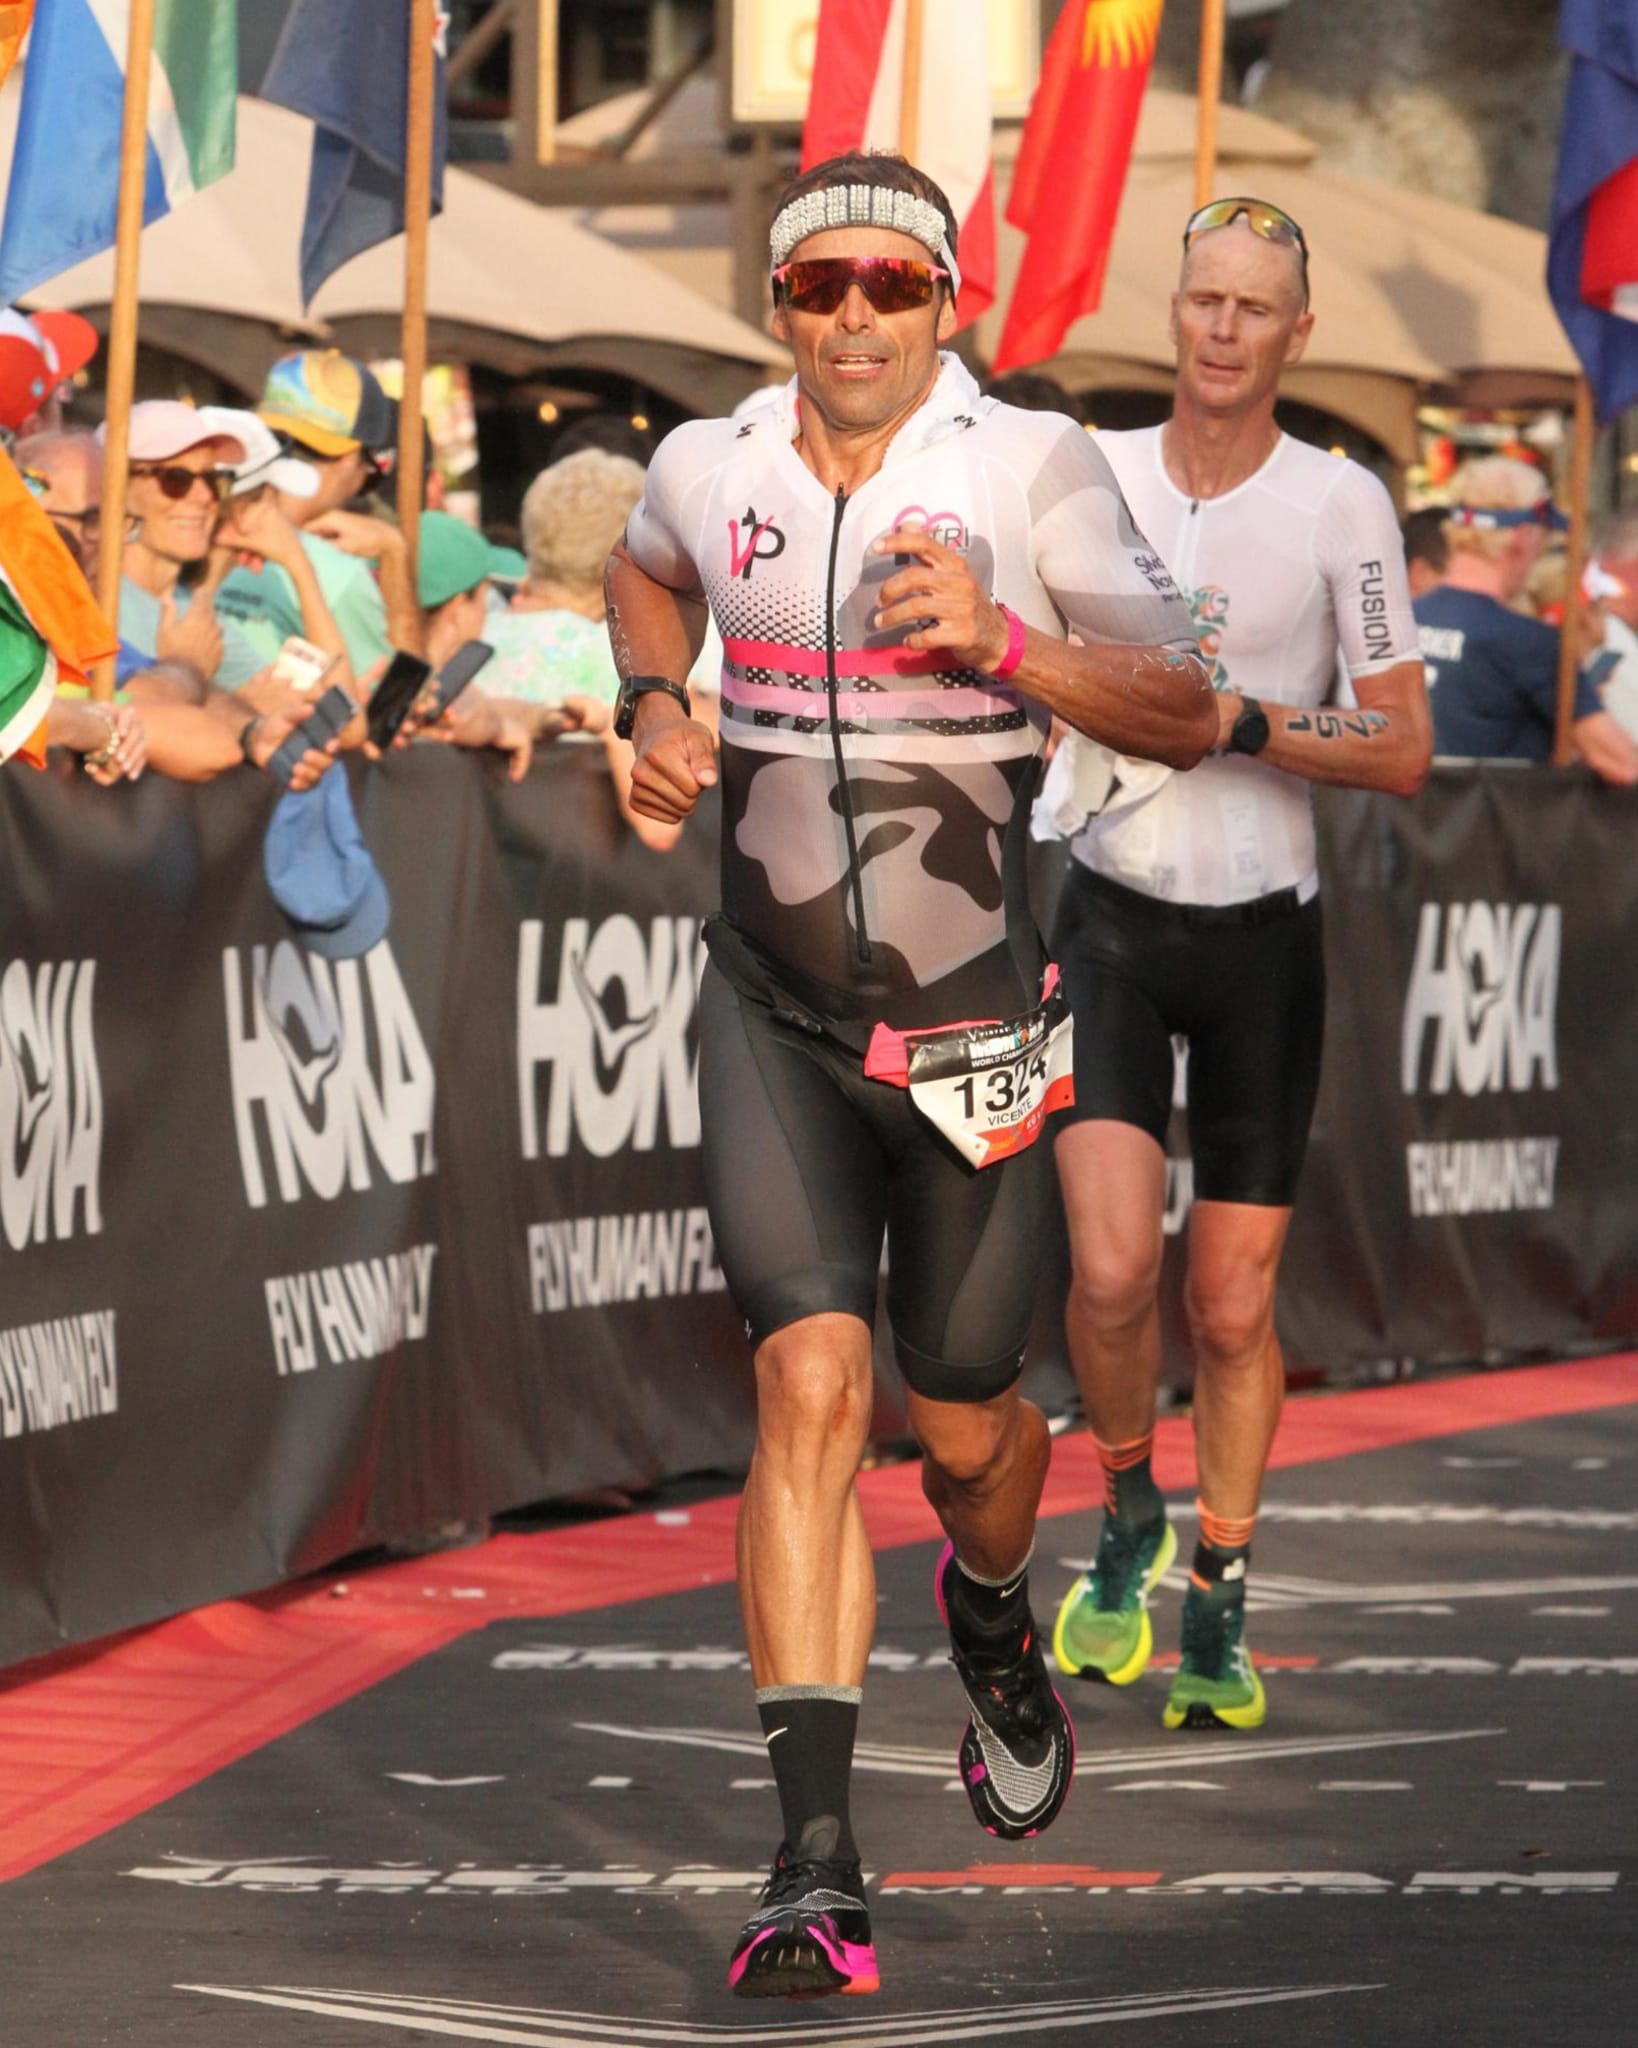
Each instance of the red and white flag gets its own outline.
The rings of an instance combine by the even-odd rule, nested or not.
[[[994,301],[996,277],[996,237],[991,166],[991,110],[987,56],[988,34],[986,0],[938,0],[922,7],[920,80],[915,96],[914,162],[944,189],[960,225],[959,259],[962,277],[959,311],[963,326],[976,319]],[[853,149],[901,149],[905,94],[905,46],[910,0],[822,0],[809,108],[803,136],[802,169]]]

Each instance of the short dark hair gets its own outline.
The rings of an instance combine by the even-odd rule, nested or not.
[[[935,205],[944,217],[946,238],[952,255],[958,254],[959,226],[950,201],[935,180],[897,153],[854,150],[828,159],[799,174],[784,190],[777,203],[776,214],[793,201],[811,193],[849,185],[861,185],[901,191]]]
[[[1442,574],[1448,566],[1449,546],[1444,527],[1449,516],[1448,507],[1425,507],[1409,514],[1402,523],[1401,532],[1407,562],[1424,561],[1434,570]]]
[[[1079,421],[1083,418],[1080,402],[1055,378],[1039,371],[1017,370],[995,377],[983,387],[984,395],[1011,406],[1032,411],[1061,413]]]

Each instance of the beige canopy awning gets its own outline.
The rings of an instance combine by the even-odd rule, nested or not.
[[[680,280],[590,233],[561,212],[532,205],[471,174],[451,168],[445,176],[445,210],[431,226],[429,324],[432,348],[517,374],[558,366],[610,371],[649,383],[691,410],[725,409],[788,357],[777,344]],[[298,257],[312,139],[310,122],[262,101],[240,97],[237,163],[233,172],[144,232],[141,335],[254,391],[272,359],[294,341],[326,337],[397,354],[396,324],[402,299],[403,239],[364,253],[330,279],[308,313],[300,305]],[[27,304],[90,310],[106,307],[112,294],[113,256],[104,255],[78,266],[29,295]],[[0,177],[8,177],[19,101],[15,87],[0,97]]]
[[[1358,180],[1317,169],[1312,141],[1245,108],[1220,109],[1218,193],[1249,191],[1283,205],[1302,223],[1311,243],[1316,327],[1306,360],[1284,380],[1287,394],[1359,427],[1406,464],[1416,455],[1415,406],[1424,395],[1475,403],[1568,402],[1576,365],[1544,290],[1545,238],[1531,229],[1402,189]],[[1070,328],[1061,355],[1043,366],[1077,391],[1169,388],[1172,359],[1167,323],[1184,222],[1192,210],[1196,109],[1194,97],[1151,87],[1145,99],[1101,310]],[[733,294],[725,208],[607,207],[585,217],[597,229],[728,304]],[[639,158],[708,146],[718,122],[713,85],[703,78],[685,87],[633,147]],[[563,140],[590,148],[627,128],[643,100],[635,93],[602,104],[564,125]],[[1023,244],[1016,230],[1002,223],[999,301],[978,327],[978,347],[987,358],[995,351]],[[1004,207],[1020,131],[1002,127],[994,140],[998,190]]]

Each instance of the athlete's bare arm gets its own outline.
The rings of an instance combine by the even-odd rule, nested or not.
[[[605,572],[606,613],[614,662],[622,680],[632,676],[662,676],[681,685],[689,673],[703,643],[707,620],[706,604],[651,577],[636,564],[622,543],[616,543]],[[702,790],[717,782],[715,740],[709,726],[685,716],[677,702],[660,691],[639,699],[633,733],[636,752],[630,799],[633,810],[665,824],[678,824],[691,813]]]
[[[1009,679],[1016,687],[1089,736],[1121,753],[1183,769],[1193,767],[1218,740],[1218,712],[1205,667],[1197,656],[1182,649],[1116,644],[1074,645],[1028,627],[1021,664]],[[882,630],[921,621],[904,643],[914,649],[950,648],[957,664],[990,674],[1005,657],[1009,631],[1006,615],[978,585],[962,556],[940,544],[919,526],[908,526],[876,543],[878,553],[914,556],[916,561],[884,582],[875,625]]]
[[[1259,699],[1269,722],[1270,738],[1258,758],[1313,782],[1381,790],[1401,796],[1414,795],[1424,784],[1432,756],[1432,730],[1422,661],[1417,659],[1398,663],[1378,675],[1356,679],[1357,709],[1328,707],[1306,708]],[[1238,694],[1225,691],[1218,696],[1219,744],[1225,743],[1244,703]]]

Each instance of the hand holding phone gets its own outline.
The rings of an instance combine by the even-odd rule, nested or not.
[[[369,700],[367,717],[369,742],[383,753],[389,748],[413,708],[431,673],[429,664],[412,654],[397,650]]]
[[[479,638],[465,643],[453,653],[438,671],[424,699],[416,707],[417,724],[431,725],[446,714],[493,656],[494,648]]]
[[[321,696],[307,717],[299,723],[269,758],[265,771],[287,787],[303,755],[311,749],[322,749],[357,716],[359,706],[343,685],[335,684]]]

